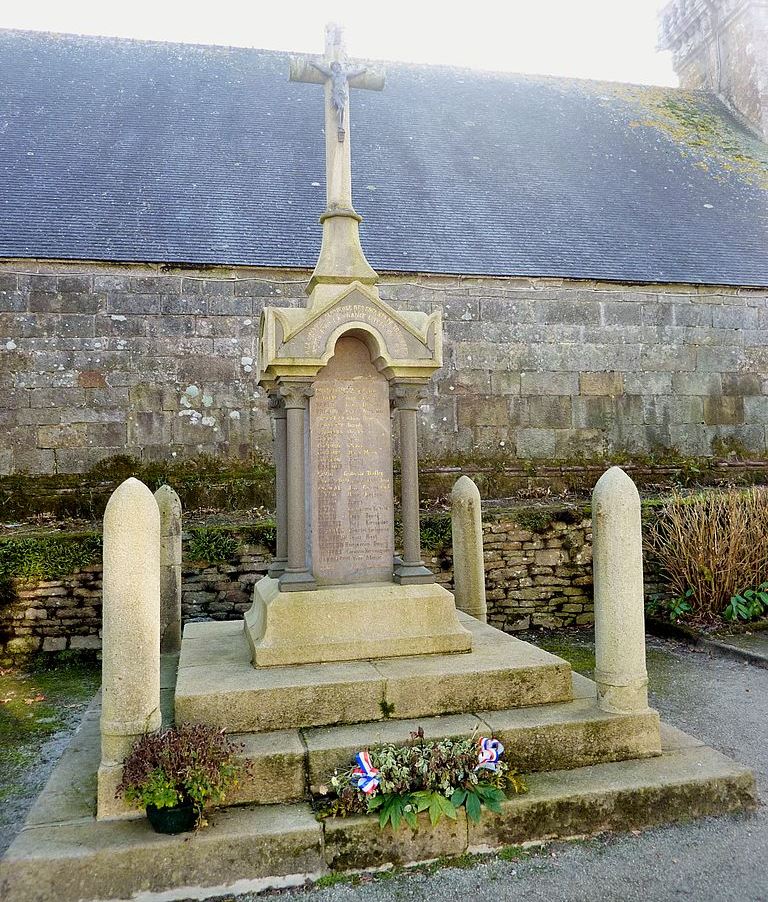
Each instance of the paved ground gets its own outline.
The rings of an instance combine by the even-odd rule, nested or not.
[[[462,868],[443,867],[363,880],[357,885],[348,883],[268,894],[276,902],[346,902],[350,900],[439,900],[445,902],[475,898],[553,902],[661,902],[688,899],[698,902],[765,902],[768,898],[768,808],[763,807],[755,815],[702,820],[685,826],[651,830],[636,836],[612,836],[571,843],[556,843],[509,861],[494,856]],[[768,670],[699,653],[669,641],[648,638],[648,665],[654,704],[666,720],[755,769],[763,804],[768,803]],[[564,635],[544,642],[554,652],[571,658],[575,666],[588,674],[592,649],[583,636]],[[237,902],[247,902],[258,897],[242,896]]]
[[[720,642],[738,649],[746,651],[760,658],[768,665],[768,631],[762,630],[752,633],[743,633],[726,636],[722,635],[717,637]]]

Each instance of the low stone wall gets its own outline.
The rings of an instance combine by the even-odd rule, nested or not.
[[[580,510],[564,509],[521,510],[513,513],[486,514],[484,525],[484,551],[489,623],[510,633],[538,626],[547,627],[592,623],[591,522]],[[29,583],[15,579],[0,600],[0,660],[6,661],[29,654],[100,648],[101,608],[101,565],[94,563],[64,578]],[[249,607],[254,583],[265,574],[272,555],[266,545],[242,540],[237,554],[227,561],[214,564],[198,563],[184,559],[182,575],[182,607],[184,622],[201,619],[231,620],[240,618]],[[452,589],[453,577],[448,517],[430,517],[442,538],[435,548],[424,553],[440,584]]]

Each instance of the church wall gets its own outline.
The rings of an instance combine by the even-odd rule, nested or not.
[[[381,296],[397,308],[444,311],[444,367],[432,384],[422,412],[421,450],[437,458],[484,454],[523,459],[564,460],[618,450],[636,454],[667,448],[688,456],[705,456],[730,449],[764,453],[768,420],[768,289],[678,285],[642,285],[550,279],[383,275]],[[128,453],[147,461],[207,454],[238,457],[272,450],[265,397],[255,381],[259,313],[264,305],[301,305],[307,271],[204,268],[165,270],[159,266],[9,261],[0,266],[0,473],[78,473],[111,456]]]

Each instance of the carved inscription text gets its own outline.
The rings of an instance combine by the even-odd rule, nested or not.
[[[388,382],[371,363],[367,347],[357,339],[343,336],[337,343],[334,356],[318,376],[310,407],[312,506],[313,570],[318,582],[326,585],[392,579],[393,531],[392,456]]]

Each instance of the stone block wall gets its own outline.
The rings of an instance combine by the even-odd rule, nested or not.
[[[635,285],[564,280],[396,275],[382,276],[381,296],[398,308],[444,311],[444,364],[422,409],[421,450],[436,457],[502,455],[511,459],[565,460],[620,451],[636,455],[667,448],[689,456],[706,456],[729,448],[764,453],[768,415],[768,290],[682,285]],[[246,269],[166,269],[158,266],[7,262],[0,265],[0,473],[82,473],[104,458],[127,453],[148,461],[206,454],[237,457],[272,450],[265,398],[254,382],[259,316],[264,304],[301,305],[308,272]]]
[[[483,527],[484,554],[489,624],[509,632],[538,627],[592,624],[591,521],[576,512],[561,516],[543,511],[521,519],[521,515],[487,517]],[[91,565],[65,578],[15,585],[15,601],[0,603],[0,663],[19,656],[41,652],[100,648],[102,580],[100,564]],[[265,545],[243,543],[236,557],[226,562],[207,566],[184,560],[182,575],[182,608],[184,620],[238,620],[250,606],[253,584],[266,573],[271,556]],[[424,555],[443,586],[454,588],[450,545]]]
[[[590,624],[594,622],[592,591],[591,519],[579,518],[575,523],[557,519],[540,521],[540,526],[522,527],[516,519],[495,520],[483,523],[483,542],[488,620],[490,625],[510,633],[536,627],[554,627]],[[440,583],[449,589],[453,589],[451,552],[448,548],[444,555],[428,558]]]
[[[37,582],[33,584],[16,581],[14,588],[15,599],[10,602],[0,600],[0,662],[39,652],[52,652],[101,648],[102,569],[100,564],[94,564],[64,578]],[[213,566],[198,565],[185,561],[182,576],[182,615],[184,622],[195,620],[229,620],[241,618],[250,605],[253,584],[267,571],[271,555],[264,546],[244,544],[235,559]]]

